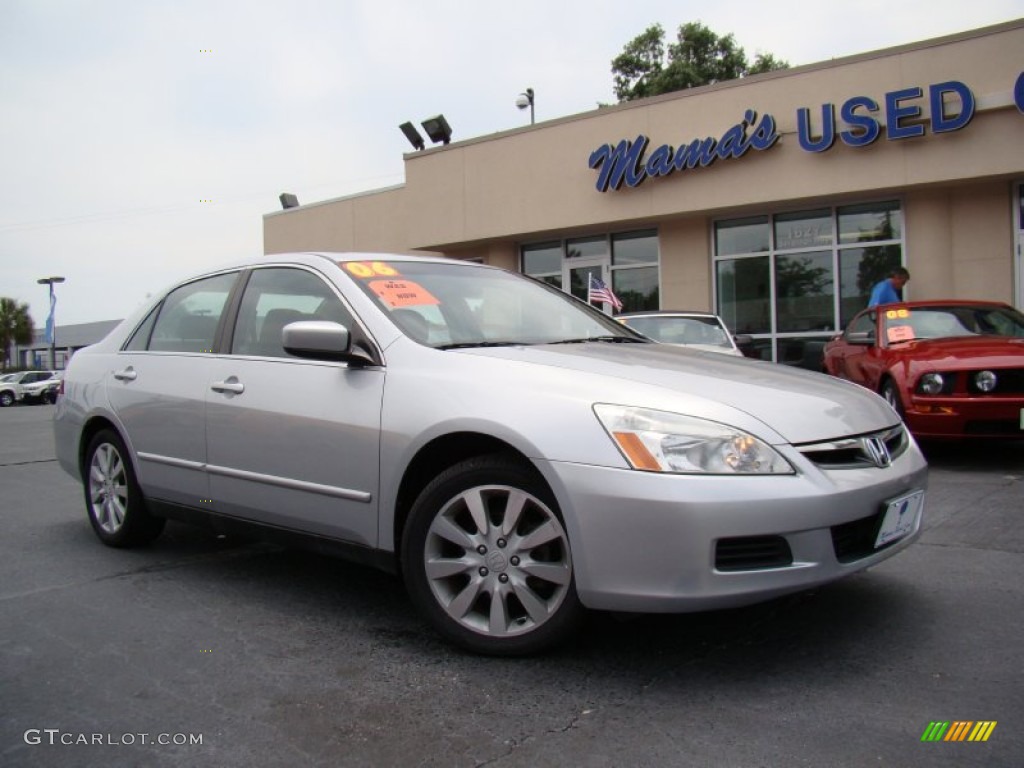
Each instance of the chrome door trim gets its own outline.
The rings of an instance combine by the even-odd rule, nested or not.
[[[207,465],[206,470],[209,474],[245,480],[295,490],[303,491],[361,502],[368,503],[372,500],[372,493],[316,483],[215,465]]]

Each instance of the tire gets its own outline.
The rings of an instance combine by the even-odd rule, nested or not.
[[[413,505],[403,536],[401,561],[407,589],[418,610],[443,637],[472,652],[500,656],[526,655],[548,649],[570,636],[585,614],[575,589],[569,541],[552,493],[532,468],[499,454],[468,459],[444,471],[423,490]]]
[[[15,398],[13,392],[6,390],[0,393],[0,407],[9,407],[15,404]]]
[[[52,404],[56,404],[58,396],[58,393],[56,389],[52,389],[47,391],[44,398],[45,402]]]
[[[96,534],[104,544],[117,548],[129,548],[148,544],[159,536],[165,525],[165,520],[150,515],[123,442],[115,432],[106,428],[97,433],[90,442],[86,454],[84,485],[85,500],[90,522]]]
[[[902,420],[905,416],[905,410],[898,389],[892,379],[886,379],[881,388],[881,395],[899,415]]]

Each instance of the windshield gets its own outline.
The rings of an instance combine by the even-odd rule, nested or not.
[[[342,262],[341,266],[359,286],[395,323],[410,338],[434,348],[586,342],[590,341],[645,341],[642,337],[603,314],[566,294],[539,281],[506,271],[470,264],[398,261]]]
[[[978,305],[958,305],[954,306],[922,306],[887,310],[883,318],[885,338],[890,343],[912,340],[986,335],[1024,338],[1024,315],[1009,307]]]
[[[696,316],[692,317],[680,316],[653,316],[624,317],[623,322],[648,337],[662,343],[689,345],[705,345],[732,348],[732,343],[724,328],[715,317]]]

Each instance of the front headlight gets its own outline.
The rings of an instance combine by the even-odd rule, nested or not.
[[[727,425],[690,416],[641,408],[595,403],[594,411],[605,430],[634,469],[659,472],[719,474],[793,474],[793,468],[774,448],[752,435]]]

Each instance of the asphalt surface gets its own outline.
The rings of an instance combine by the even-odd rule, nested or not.
[[[1021,766],[1024,758],[1024,442],[926,447],[932,467],[923,538],[904,553],[869,571],[823,589],[740,610],[684,616],[648,616],[627,621],[596,614],[575,643],[540,658],[505,660],[469,656],[444,644],[418,619],[396,578],[336,560],[247,541],[221,539],[176,523],[149,549],[119,552],[99,545],[86,521],[81,487],[53,461],[50,406],[0,408],[0,765],[5,766],[725,766]],[[932,721],[997,721],[987,742],[921,742]]]

